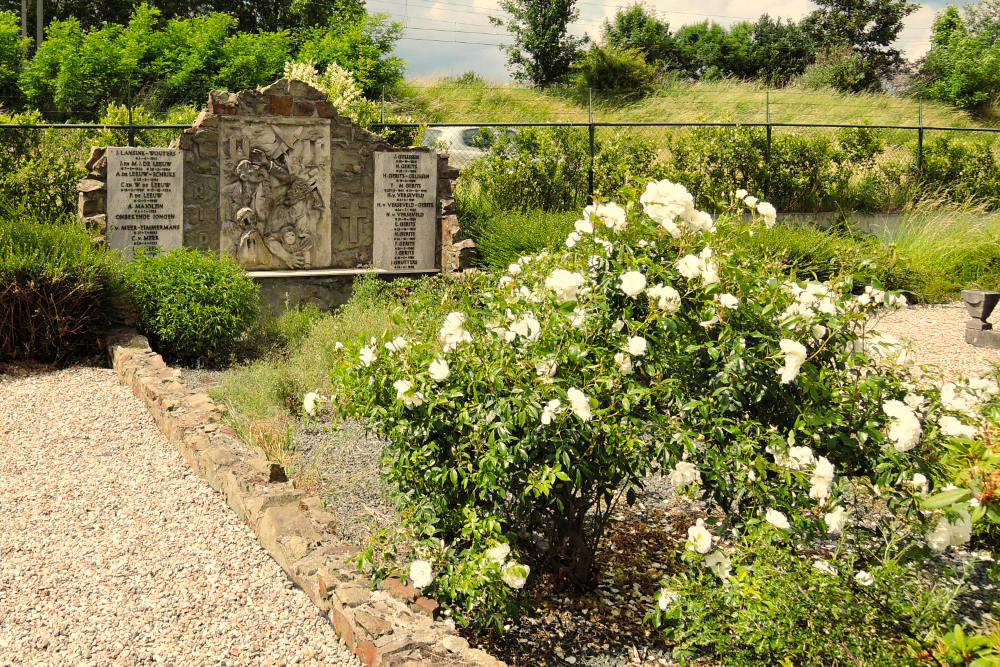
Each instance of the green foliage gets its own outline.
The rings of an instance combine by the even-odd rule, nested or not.
[[[484,157],[477,160],[463,171],[462,182],[468,194],[473,195],[477,205],[488,209],[526,212],[533,209],[545,211],[562,211],[582,207],[585,203],[588,184],[589,148],[586,131],[575,128],[540,128],[528,127],[511,134],[499,134]],[[595,141],[594,180],[595,192],[601,194],[615,192],[625,184],[633,184],[659,173],[655,144],[634,134],[625,132]]]
[[[77,184],[86,174],[83,166],[89,141],[87,133],[62,131],[47,129],[13,129],[0,129],[0,203],[19,203],[40,216],[57,217],[75,212],[77,202]],[[42,119],[37,112],[12,115],[0,114],[0,124],[28,125],[40,123]]]
[[[680,63],[677,45],[670,31],[669,24],[659,19],[644,4],[636,3],[624,8],[618,7],[613,21],[605,19],[602,29],[603,39],[609,46],[622,51],[636,50],[644,54],[646,61],[657,68],[665,70],[677,68]]]
[[[11,207],[0,202],[0,361],[31,360],[49,363],[63,363],[100,352],[100,334],[108,324],[120,317],[122,302],[120,268],[115,254],[95,243],[96,239],[70,217],[52,221],[28,206]]]
[[[138,314],[138,324],[165,356],[181,360],[213,360],[233,351],[242,337],[256,323],[259,313],[259,288],[230,257],[221,258],[189,249],[178,249],[162,254],[138,256],[126,266],[127,283]]]
[[[548,129],[529,127],[521,128],[512,136],[501,134],[486,155],[473,163],[463,173],[463,179],[476,183],[482,196],[496,208],[525,211],[536,208],[547,211],[564,210],[577,207],[586,195],[589,157],[585,131],[574,128],[562,128]]]
[[[0,109],[7,108],[17,108],[21,102],[21,96],[17,86],[30,40],[21,38],[19,17],[14,12],[0,11],[0,92]]]
[[[789,20],[772,19],[764,13],[753,26],[753,54],[752,77],[760,80],[769,85],[778,86],[786,84],[796,76],[801,75],[815,58],[815,43],[802,26]]]
[[[372,15],[362,13],[348,21],[332,18],[325,28],[318,27],[302,33],[302,42],[297,55],[298,61],[311,61],[322,70],[331,64],[336,64],[349,71],[368,97],[374,99],[381,95],[384,89],[395,87],[402,79],[404,64],[402,60],[392,54],[395,44],[402,34],[402,24],[388,20],[388,16],[382,14]]]
[[[333,15],[346,19],[365,10],[362,0],[280,0],[264,3],[249,3],[242,0],[157,0],[155,5],[165,18],[188,18],[195,15],[217,12],[225,12],[237,18],[239,29],[244,32],[277,31],[285,29],[296,29],[325,24]],[[135,5],[134,0],[61,0],[45,4],[45,20],[66,20],[74,17],[87,29],[99,28],[106,23],[126,23]],[[0,11],[20,12],[19,0],[0,0]],[[29,26],[35,26],[35,3],[28,2]]]
[[[816,569],[813,558],[766,537],[738,547],[732,561],[733,574],[726,585],[703,569],[676,575],[666,582],[666,589],[678,597],[667,609],[651,615],[674,645],[674,657],[686,663],[694,657],[711,658],[727,665],[877,665],[887,667],[913,662],[911,648],[927,633],[946,623],[950,595],[923,587],[916,565],[893,558],[866,563],[852,556],[828,564],[834,574]],[[856,569],[867,567],[876,582],[868,588],[853,579]]]
[[[501,47],[506,53],[508,65],[514,78],[521,81],[529,81],[542,88],[565,82],[569,75],[571,66],[577,58],[587,38],[572,37],[568,31],[569,24],[575,21],[579,15],[575,0],[501,0],[499,7],[508,14],[506,20],[491,16],[490,20],[494,25],[505,27],[514,39],[513,45]]]
[[[926,141],[923,148],[923,172],[921,176],[921,184],[932,191],[948,192],[949,197],[955,201],[974,200],[995,203],[996,194],[1000,189],[1000,163],[993,143],[988,140],[968,141],[957,140],[948,136],[939,136]]]
[[[593,44],[573,66],[572,80],[581,99],[587,99],[588,91],[592,90],[604,98],[617,104],[626,103],[644,97],[652,92],[657,81],[657,72],[652,66],[647,64],[642,53],[634,49],[624,50],[608,45]]]
[[[327,28],[315,27],[294,35],[288,29],[253,32],[236,32],[241,22],[231,14],[219,13],[163,20],[160,10],[141,4],[136,6],[126,26],[111,22],[87,31],[76,18],[50,22],[45,40],[20,76],[20,85],[29,102],[48,116],[64,119],[95,119],[106,106],[141,99],[150,110],[160,110],[184,103],[201,106],[211,89],[241,90],[264,85],[279,77],[296,44],[300,45],[300,58],[315,60],[324,66],[334,62],[349,70],[369,93],[401,79],[402,62],[390,54],[401,28],[380,16],[371,17],[362,10],[333,14]]]
[[[976,17],[987,13],[973,5],[966,8],[966,18],[973,28],[968,27],[955,6],[949,6],[935,21],[931,49],[921,61],[920,74],[925,93],[933,99],[941,100],[964,109],[975,109],[1000,99],[1000,30],[991,22],[976,21]]]
[[[803,20],[803,26],[817,44],[823,46],[829,59],[827,67],[830,84],[844,91],[881,90],[881,80],[900,71],[905,62],[900,50],[891,48],[903,27],[903,20],[920,6],[905,0],[816,0],[819,7]],[[847,48],[852,56],[836,55],[836,49]],[[847,60],[838,68],[836,64],[837,59]]]

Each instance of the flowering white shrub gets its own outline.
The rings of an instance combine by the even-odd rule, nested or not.
[[[290,61],[285,63],[283,77],[298,79],[326,93],[329,100],[340,114],[347,116],[366,127],[379,118],[378,107],[376,103],[365,98],[361,89],[356,83],[352,74],[335,63],[330,63],[323,72],[318,72],[315,63],[311,61],[301,62]]]
[[[856,289],[849,279],[825,284],[782,280],[768,266],[749,266],[720,236],[752,233],[757,224],[773,225],[773,208],[746,195],[743,201],[759,215],[754,223],[712,218],[694,208],[692,196],[679,183],[650,182],[637,203],[588,206],[561,250],[521,258],[502,276],[479,274],[464,279],[465,303],[429,330],[418,330],[384,354],[370,340],[345,349],[333,377],[360,390],[360,402],[344,408],[366,419],[388,439],[389,475],[415,507],[409,513],[431,539],[442,541],[432,585],[443,604],[460,605],[474,622],[476,605],[494,610],[525,583],[529,568],[484,554],[501,543],[564,583],[584,584],[590,576],[597,543],[617,498],[629,501],[654,465],[667,471],[676,486],[699,489],[726,514],[722,527],[745,531],[779,531],[784,540],[843,534],[853,521],[840,500],[847,480],[874,488],[890,507],[920,519],[916,475],[929,473],[942,427],[932,426],[945,414],[937,389],[919,388],[903,369],[875,362],[866,320],[880,308],[905,306],[905,300],[874,286]],[[688,530],[689,559],[719,580],[730,580],[731,556],[706,524],[694,522]],[[996,389],[992,387],[949,389],[955,406]],[[951,517],[971,494],[940,505]],[[949,421],[946,432],[963,436],[967,432]]]

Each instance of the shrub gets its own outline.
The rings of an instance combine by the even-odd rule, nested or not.
[[[463,179],[476,182],[482,197],[497,209],[525,211],[535,209],[554,211],[577,207],[586,195],[589,157],[585,133],[574,128],[545,129],[529,127],[520,129],[513,136],[501,132],[487,154],[474,162],[463,172]]]
[[[21,38],[19,17],[15,13],[8,11],[0,11],[0,92],[0,108],[6,109],[17,108],[23,103],[23,98],[18,89],[18,80],[24,65],[24,57],[30,42],[27,38]]]
[[[732,560],[731,585],[720,586],[717,577],[704,569],[678,574],[665,583],[668,596],[676,601],[651,615],[674,645],[673,656],[683,661],[708,657],[727,665],[793,664],[798,665],[880,665],[886,667],[913,662],[911,648],[929,632],[945,624],[950,598],[946,591],[929,590],[922,585],[914,562],[904,564],[897,558],[867,564],[856,557],[846,558],[839,567],[822,558],[819,570],[816,556],[796,552],[785,544],[766,538],[738,547]],[[875,583],[869,587],[855,581],[854,572],[868,567]]]
[[[77,201],[77,184],[86,174],[84,167],[90,138],[87,133],[75,130],[31,129],[12,128],[0,130],[0,200],[22,204],[26,209],[37,213],[38,219],[56,218],[75,212]],[[37,111],[10,116],[0,112],[0,124],[30,125],[42,122]]]
[[[658,77],[656,69],[647,63],[643,54],[636,49],[620,49],[609,45],[593,44],[572,67],[571,80],[580,99],[586,101],[589,91],[593,91],[606,100],[618,104],[637,101],[654,90]]]
[[[713,223],[683,187],[666,181],[649,184],[637,205],[588,207],[561,249],[519,260],[502,276],[477,274],[463,278],[461,308],[412,324],[412,336],[359,341],[340,350],[333,367],[334,395],[349,391],[357,399],[342,410],[365,419],[388,440],[389,476],[412,504],[405,515],[426,540],[417,552],[423,588],[473,624],[493,623],[524,583],[525,564],[550,573],[558,586],[587,584],[601,535],[617,497],[631,503],[648,470],[661,465],[679,487],[696,488],[725,515],[719,533],[754,534],[771,526],[799,545],[835,530],[856,535],[867,528],[844,516],[843,497],[876,490],[891,515],[921,531],[922,522],[961,516],[969,496],[947,496],[924,517],[913,479],[918,470],[935,488],[944,482],[933,475],[945,430],[971,429],[976,410],[961,411],[881,357],[891,353],[891,342],[872,338],[867,322],[874,312],[901,302],[876,285],[856,286],[851,280],[809,284],[776,278],[776,266],[739,252],[729,238],[761,230],[760,221],[744,224],[738,215]],[[714,568],[724,580],[727,555],[704,526],[694,564]],[[758,207],[765,223],[773,223],[773,207]],[[506,587],[495,586],[507,567]]]
[[[62,363],[99,353],[102,329],[120,317],[122,302],[122,289],[118,262],[112,252],[99,246],[88,232],[71,219],[45,220],[27,207],[13,209],[0,205],[0,361],[33,360],[46,363]]]
[[[1000,166],[992,142],[985,139],[974,141],[959,141],[948,136],[932,138],[923,145],[923,171],[920,177],[920,183],[929,189],[947,193],[950,199],[960,202],[966,200],[985,201],[996,207],[996,194],[1000,189]]]
[[[230,257],[218,258],[211,254],[182,248],[162,254],[137,256],[126,268],[127,282],[138,313],[138,326],[165,355],[182,361],[215,360],[234,350],[240,339],[255,323],[259,314],[259,288]]]

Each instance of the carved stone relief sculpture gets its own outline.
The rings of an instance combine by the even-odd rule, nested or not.
[[[220,250],[231,255],[246,269],[307,269],[328,267],[331,263],[331,211],[330,126],[328,121],[307,119],[269,119],[265,122],[234,118],[225,120],[220,126],[219,143],[221,163],[220,178]]]

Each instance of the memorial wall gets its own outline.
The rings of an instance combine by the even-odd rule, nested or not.
[[[212,91],[208,107],[170,148],[95,148],[87,165],[88,177],[80,183],[80,216],[94,226],[105,226],[109,244],[130,256],[136,249],[156,246],[167,250],[182,246],[224,253],[234,258],[261,284],[263,304],[275,312],[297,302],[329,307],[345,302],[356,274],[413,275],[461,270],[471,257],[472,241],[460,239],[452,194],[457,171],[449,166],[446,153],[423,147],[396,148],[337,112],[321,92],[298,80],[281,79],[266,88],[235,93]]]

